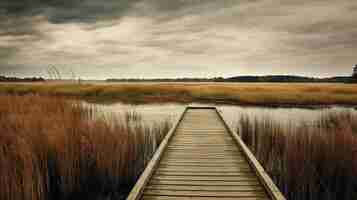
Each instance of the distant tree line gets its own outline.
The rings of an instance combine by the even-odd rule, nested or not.
[[[324,78],[307,77],[303,76],[281,75],[271,75],[267,76],[238,76],[226,78],[221,77],[207,78],[183,78],[161,79],[163,78],[155,79],[107,79],[106,82],[265,82],[300,83],[350,83],[355,82],[353,77],[349,76],[344,76]]]
[[[41,82],[45,81],[45,79],[41,77],[28,77],[24,78],[12,77],[0,76],[0,82]]]
[[[106,79],[107,82],[211,82],[213,81],[218,82],[224,80],[223,78],[219,77],[215,78],[168,78],[150,79],[131,78],[125,79]]]

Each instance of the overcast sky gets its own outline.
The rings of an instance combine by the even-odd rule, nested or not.
[[[313,76],[351,75],[353,64],[357,63],[357,0],[351,0],[30,0],[0,0],[0,75],[25,76],[46,76],[48,66],[56,66],[64,76],[69,77],[72,70],[78,77],[94,79],[116,78],[189,77],[202,77],[277,74],[293,74]]]

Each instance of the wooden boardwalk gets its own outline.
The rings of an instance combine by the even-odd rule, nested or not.
[[[285,199],[258,162],[238,136],[231,131],[216,108],[205,107],[187,107],[175,125],[165,138],[157,151],[128,197],[128,200],[135,200],[139,199],[148,200],[170,200],[174,199],[183,200],[193,199],[200,200],[222,199],[227,200],[233,199],[252,200],[261,200],[266,199],[283,200]]]

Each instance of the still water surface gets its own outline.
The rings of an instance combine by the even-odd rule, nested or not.
[[[357,110],[350,107],[335,106],[327,108],[318,108],[314,109],[302,108],[279,108],[257,107],[252,107],[228,105],[202,104],[189,104],[196,106],[216,106],[223,115],[228,124],[234,128],[234,124],[238,121],[240,116],[244,115],[254,119],[254,118],[261,119],[265,117],[269,117],[274,120],[284,124],[296,124],[299,122],[304,122],[309,123],[319,118],[323,114],[331,112],[352,112],[357,114]],[[187,105],[183,104],[153,104],[135,105],[129,104],[118,103],[109,105],[93,104],[88,105],[94,105],[105,115],[110,114],[119,116],[128,111],[135,111],[141,114],[144,122],[151,123],[163,121],[164,119],[175,120]]]

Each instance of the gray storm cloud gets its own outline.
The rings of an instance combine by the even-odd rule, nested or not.
[[[350,73],[352,65],[356,62],[357,38],[357,2],[348,0],[336,1],[332,0],[171,0],[44,0],[1,0],[0,5],[0,73],[10,75],[43,75],[46,67],[56,65],[65,73],[73,70],[81,76],[89,78],[130,77],[166,77],[189,76],[231,76],[243,74],[299,74],[315,76],[345,75]]]

